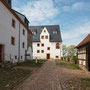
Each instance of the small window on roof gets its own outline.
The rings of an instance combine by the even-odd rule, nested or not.
[[[58,32],[57,31],[53,31],[53,34],[57,34]]]
[[[11,4],[11,0],[8,0],[8,3]]]
[[[36,35],[36,31],[34,31],[33,34]]]

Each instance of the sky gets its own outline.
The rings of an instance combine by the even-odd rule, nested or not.
[[[76,45],[80,43],[80,41],[82,41],[90,32],[90,0],[12,0],[12,5],[13,9],[14,9],[18,11],[26,16],[30,22],[30,25],[58,25],[60,26],[61,34],[63,42],[62,43],[68,46],[71,45]]]

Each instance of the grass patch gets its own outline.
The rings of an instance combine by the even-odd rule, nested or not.
[[[44,62],[48,61],[46,60],[37,60],[37,64],[35,61],[36,60],[30,61],[29,60],[24,62],[18,63],[18,66],[24,66],[37,67],[41,67],[42,66]]]
[[[0,68],[0,90],[11,90],[17,85],[20,83],[21,83],[22,80],[29,75],[31,75],[29,74],[33,71],[29,70],[25,70],[12,68]]]
[[[76,64],[65,61],[61,60],[55,60],[57,65],[65,68],[72,69],[77,69],[81,70],[81,68],[77,65]]]
[[[90,78],[81,78],[82,81],[86,81],[85,82],[88,88],[89,87],[90,89]]]
[[[0,90],[11,90],[19,84],[31,74],[32,70],[29,70],[16,68],[12,67],[14,68],[7,67],[9,68],[5,67],[4,68],[0,68]],[[48,60],[38,60],[38,62],[36,65],[35,60],[32,61],[28,61],[22,62],[17,64],[17,66],[24,66],[37,67],[42,67],[40,66],[44,65],[42,64]]]
[[[74,63],[70,64],[69,63],[70,68],[74,69],[78,69],[81,70],[81,68],[76,64],[72,64]]]

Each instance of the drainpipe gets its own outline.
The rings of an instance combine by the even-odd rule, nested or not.
[[[20,59],[20,22],[19,25],[19,33],[18,44],[18,63]]]

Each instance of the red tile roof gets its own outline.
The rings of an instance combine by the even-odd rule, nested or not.
[[[83,40],[75,47],[77,48],[89,42],[90,42],[90,33],[89,33],[84,40]]]

